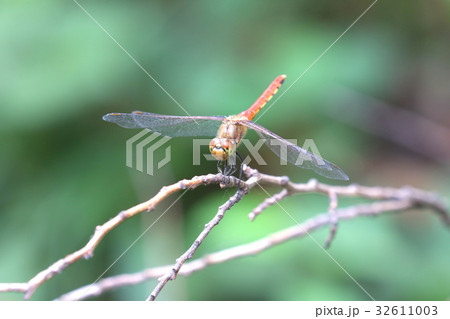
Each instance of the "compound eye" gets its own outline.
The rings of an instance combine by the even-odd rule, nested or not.
[[[222,148],[214,148],[211,152],[214,157],[218,160],[221,161],[225,161],[228,157],[228,155],[226,151]]]
[[[228,152],[229,152],[230,148],[230,140],[226,139],[222,139],[221,143],[221,147]]]
[[[209,147],[211,153],[217,160],[221,161],[225,161],[228,157],[228,151],[226,147],[222,143],[225,142],[218,138],[215,138],[210,142]]]
[[[221,143],[222,147],[227,154],[227,157],[230,156],[235,153],[236,149],[236,144],[234,140],[228,139],[222,139]]]

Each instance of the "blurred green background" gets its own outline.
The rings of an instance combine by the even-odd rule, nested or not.
[[[161,187],[192,176],[216,172],[215,163],[206,162],[199,166],[192,166],[192,138],[171,139],[172,161],[151,176],[125,166],[125,142],[139,131],[124,129],[100,119],[106,113],[138,110],[184,116],[184,112],[73,1],[1,1],[0,6],[0,142],[0,282],[24,282],[60,258],[84,246],[96,227],[121,211],[153,196]],[[448,200],[450,149],[450,56],[449,51],[450,1],[380,1],[349,31],[257,122],[278,134],[293,139],[313,138],[323,157],[339,165],[355,183],[373,186],[412,186],[437,192]],[[200,1],[79,1],[83,7],[192,115],[231,115],[246,109],[278,74],[288,75],[280,96],[338,36],[370,5],[371,1],[344,0],[298,1]],[[417,210],[342,222],[329,252],[376,300],[444,300],[450,298],[450,232],[430,210]],[[242,258],[209,268],[167,284],[158,300],[370,300],[365,293],[309,238],[302,238],[276,247],[251,258]],[[189,191],[102,277],[173,263],[185,250],[233,191],[211,186]],[[96,280],[178,196],[174,194],[153,212],[130,219],[105,237],[91,259],[77,262],[38,289],[32,300],[48,300]],[[200,247],[196,257],[257,239],[294,223],[281,209],[273,206],[251,223],[246,215],[265,198],[264,192],[256,189],[231,210]],[[299,222],[327,210],[328,198],[317,195],[298,195],[281,203]],[[313,176],[324,182],[339,184],[293,166],[279,166],[279,161],[264,145],[261,153],[269,166],[253,166],[268,174],[289,175],[293,181],[304,182]],[[157,283],[152,281],[140,285],[118,289],[99,297],[103,300],[144,300]],[[1,293],[0,300],[22,300],[22,293]],[[322,244],[329,232],[326,228],[311,235]],[[359,202],[342,198],[341,207]]]

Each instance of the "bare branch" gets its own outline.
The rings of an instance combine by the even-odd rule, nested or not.
[[[61,273],[67,267],[82,258],[88,259],[92,256],[95,249],[106,234],[126,220],[142,212],[153,210],[159,203],[170,195],[181,190],[189,189],[193,189],[201,185],[215,184],[219,184],[223,187],[234,187],[239,185],[245,188],[245,184],[234,177],[225,177],[220,174],[209,174],[204,176],[197,176],[189,180],[182,180],[172,185],[163,187],[154,197],[147,201],[123,211],[102,225],[96,227],[94,233],[91,238],[84,247],[72,253],[57,261],[46,269],[42,271],[25,283],[8,283],[0,284],[0,292],[21,292],[25,293],[24,298],[29,299],[37,288],[42,284],[57,274]]]
[[[436,194],[406,186],[400,188],[380,187],[369,187],[356,184],[351,184],[347,186],[336,186],[320,183],[314,179],[309,180],[308,183],[292,183],[287,176],[275,176],[263,174],[247,166],[244,173],[251,178],[247,182],[249,189],[253,187],[255,183],[262,183],[273,186],[279,186],[287,189],[290,194],[303,193],[320,193],[330,196],[333,192],[336,196],[355,197],[361,197],[376,200],[386,199],[409,200],[416,206],[429,206],[436,212],[447,226],[450,226],[450,217],[445,203]]]
[[[237,258],[250,256],[258,254],[266,250],[293,239],[305,236],[309,233],[322,227],[329,225],[333,223],[332,217],[328,212],[309,219],[300,224],[275,232],[255,241],[226,249],[213,253],[207,254],[202,257],[187,263],[179,270],[178,275],[188,276],[209,266],[226,262]],[[167,265],[162,267],[150,268],[140,272],[129,274],[123,274],[102,279],[95,284],[82,287],[61,296],[56,300],[79,300],[88,298],[98,296],[110,290],[125,286],[134,285],[162,276],[167,273],[172,271],[173,265]],[[401,200],[390,200],[368,204],[358,205],[347,208],[339,209],[335,211],[336,218],[340,220],[352,219],[360,216],[371,215],[379,215],[386,212],[401,211],[411,208],[415,206],[413,202],[407,199]]]
[[[77,300],[99,295],[108,290],[121,286],[135,284],[151,278],[159,278],[157,285],[149,297],[149,300],[154,300],[170,279],[174,280],[177,274],[187,275],[213,264],[220,263],[239,257],[252,255],[291,239],[303,236],[309,232],[325,225],[331,225],[331,231],[325,245],[330,244],[336,233],[338,220],[349,219],[364,215],[375,215],[389,211],[398,211],[416,207],[430,207],[438,214],[446,225],[450,227],[450,218],[445,205],[439,197],[432,193],[408,187],[398,188],[367,187],[354,184],[347,186],[333,186],[321,183],[313,179],[304,185],[290,182],[288,177],[273,176],[260,173],[256,170],[245,166],[244,171],[248,179],[245,183],[234,177],[225,177],[221,174],[200,176],[164,187],[152,198],[147,201],[121,212],[116,216],[102,225],[96,227],[94,234],[84,247],[62,258],[24,283],[6,283],[0,284],[0,292],[23,292],[26,299],[30,298],[36,289],[43,283],[60,273],[71,264],[82,258],[88,258],[92,256],[95,249],[106,234],[126,220],[144,211],[151,211],[163,200],[173,193],[187,189],[193,189],[200,185],[218,184],[222,187],[238,187],[237,193],[221,206],[215,216],[205,227],[188,250],[176,260],[175,265],[153,268],[134,274],[127,274],[103,279],[91,285],[77,289],[60,297],[59,300]],[[271,205],[279,202],[286,197],[299,193],[320,193],[328,196],[330,201],[328,213],[312,218],[299,225],[282,230],[250,243],[234,247],[204,256],[196,260],[187,263],[193,256],[199,246],[211,231],[220,221],[228,210],[255,186],[260,184],[281,187],[281,191],[267,199],[255,208],[249,217],[253,219]],[[370,204],[357,205],[346,208],[337,209],[339,196],[368,198],[376,201]]]

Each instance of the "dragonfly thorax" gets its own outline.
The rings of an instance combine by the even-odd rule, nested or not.
[[[224,161],[226,160],[235,153],[237,145],[235,140],[234,139],[224,138],[220,138],[216,137],[210,141],[209,148],[211,153],[216,159],[220,161]]]
[[[219,161],[224,161],[226,160],[235,153],[236,149],[246,132],[247,128],[236,121],[242,118],[235,116],[231,116],[225,119],[222,124],[219,128],[217,133],[217,137],[211,140],[209,146],[211,154]]]

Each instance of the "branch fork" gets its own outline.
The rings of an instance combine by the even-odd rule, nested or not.
[[[445,225],[450,226],[450,216],[446,206],[442,199],[433,193],[409,187],[397,188],[369,187],[353,184],[346,186],[335,186],[324,184],[312,179],[306,183],[292,183],[287,176],[275,176],[264,174],[245,165],[243,169],[248,179],[244,181],[232,176],[225,177],[221,174],[210,174],[186,179],[162,188],[156,195],[147,201],[122,211],[105,223],[96,227],[93,235],[84,247],[62,258],[40,272],[28,281],[21,283],[0,283],[0,292],[24,292],[24,298],[29,299],[40,285],[49,280],[80,259],[92,257],[96,247],[107,234],[126,220],[140,213],[153,210],[167,197],[177,192],[196,189],[200,185],[218,184],[221,188],[236,187],[237,191],[218,210],[215,216],[208,222],[187,251],[177,259],[174,265],[150,268],[134,274],[125,274],[102,279],[90,285],[82,287],[61,296],[56,300],[79,300],[100,295],[107,291],[118,287],[135,284],[157,277],[158,283],[146,300],[155,300],[168,281],[175,280],[178,274],[187,276],[208,266],[237,258],[256,254],[292,239],[304,236],[309,232],[327,225],[331,226],[330,233],[325,243],[325,248],[330,245],[336,234],[338,221],[366,215],[377,215],[390,211],[401,211],[416,207],[429,207],[439,216]],[[329,200],[328,212],[307,220],[300,224],[275,232],[255,241],[208,254],[191,261],[199,247],[214,227],[218,225],[228,211],[257,185],[262,188],[262,184],[272,186],[281,187],[281,191],[267,198],[249,214],[250,221],[254,219],[270,206],[277,204],[285,198],[300,193],[320,193],[328,196]],[[372,199],[373,203],[356,205],[338,209],[338,196],[357,197]]]

